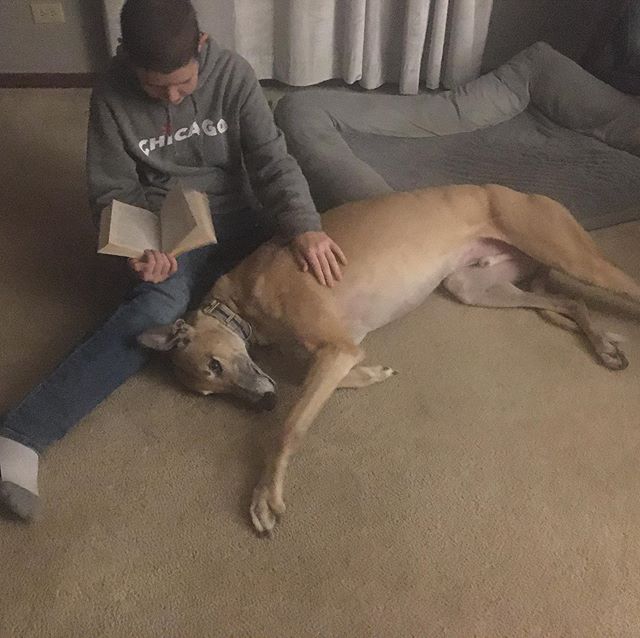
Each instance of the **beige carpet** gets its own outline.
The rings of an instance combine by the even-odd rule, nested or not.
[[[123,386],[45,457],[40,480],[45,502],[44,520],[32,526],[0,520],[0,636],[5,637],[382,637],[640,636],[640,329],[636,319],[606,318],[607,326],[628,336],[629,370],[613,374],[597,364],[578,337],[551,326],[529,311],[471,309],[436,294],[421,309],[367,339],[369,361],[397,367],[401,374],[376,387],[337,394],[321,415],[290,471],[287,493],[288,513],[272,540],[258,539],[248,525],[247,506],[260,466],[260,446],[296,391],[286,382],[277,413],[263,417],[224,400],[192,396],[178,388],[160,362]],[[116,285],[105,283],[105,268],[97,266],[85,202],[83,160],[88,91],[2,90],[0,96],[3,147],[0,156],[0,410],[8,407],[41,378],[114,302]],[[640,223],[595,232],[596,241],[627,271],[640,279]],[[294,376],[280,360],[269,369]]]

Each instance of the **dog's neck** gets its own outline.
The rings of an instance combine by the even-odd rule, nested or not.
[[[251,324],[245,320],[237,313],[235,308],[217,299],[214,298],[204,303],[199,309],[200,312],[217,320],[237,334],[246,342],[250,341],[252,334],[252,329]]]

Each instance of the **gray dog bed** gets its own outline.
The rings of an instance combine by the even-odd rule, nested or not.
[[[286,136],[290,152],[297,158],[309,182],[314,199],[321,211],[344,202],[396,190],[455,183],[498,183],[524,191],[546,194],[565,204],[588,230],[640,218],[640,101],[606,85],[545,43],[536,43],[498,69],[450,92],[409,96],[355,93],[336,90],[311,90],[287,95],[279,102],[274,115]]]

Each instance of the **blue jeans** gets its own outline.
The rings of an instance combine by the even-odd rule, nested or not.
[[[160,284],[139,283],[129,291],[123,302],[104,324],[86,340],[74,349],[60,365],[16,406],[0,418],[0,435],[14,440],[41,452],[55,441],[63,437],[71,428],[148,361],[151,353],[137,343],[136,337],[149,327],[171,323],[184,314],[188,308],[196,306],[217,279],[269,237],[268,230],[254,227],[240,236],[225,236],[216,227],[219,243],[185,253],[178,258],[178,272]]]

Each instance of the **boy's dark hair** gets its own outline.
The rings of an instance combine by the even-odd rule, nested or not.
[[[122,8],[120,16],[123,48],[134,66],[161,73],[170,73],[186,65],[198,55],[198,43],[200,34],[196,12],[189,0],[127,0]]]

